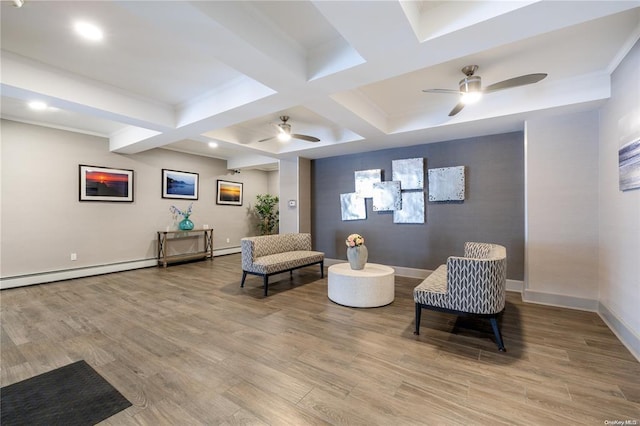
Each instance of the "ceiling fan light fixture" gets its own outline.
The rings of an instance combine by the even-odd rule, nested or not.
[[[280,116],[281,123],[277,124],[277,126],[279,133],[275,136],[257,141],[260,142],[264,142],[276,139],[282,142],[287,142],[293,139],[297,139],[306,141],[311,142],[320,142],[320,139],[316,137],[302,134],[293,134],[291,125],[287,123],[289,116],[282,115],[284,116]]]
[[[287,142],[291,139],[291,135],[290,133],[282,132],[280,133],[279,133],[277,137],[279,141],[283,142]]]
[[[476,65],[467,65],[461,70],[465,77],[459,81],[459,90],[443,89],[424,89],[423,92],[432,93],[437,93],[454,94],[459,96],[459,101],[449,113],[449,117],[455,116],[468,104],[474,103],[479,101],[484,93],[492,93],[498,91],[536,83],[547,77],[547,73],[540,73],[528,74],[515,77],[492,84],[483,88],[481,82],[481,77],[473,74],[480,68]]]
[[[470,75],[460,80],[459,84],[459,88],[461,95],[461,101],[465,104],[471,104],[479,101],[482,96],[481,80],[480,76]]]
[[[461,98],[460,101],[466,105],[471,104],[478,102],[481,98],[482,97],[482,93],[478,91],[474,92],[466,92],[461,94]]]
[[[287,116],[281,116],[280,118],[283,122],[279,124],[278,123],[279,132],[277,136],[278,140],[282,142],[288,142],[291,138],[291,125],[286,122],[290,118]]]

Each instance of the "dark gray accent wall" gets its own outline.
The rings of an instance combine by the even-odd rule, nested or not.
[[[494,242],[506,246],[508,258],[508,279],[522,280],[524,275],[524,136],[522,132],[509,133],[436,143],[314,160],[312,164],[312,230],[315,250],[324,251],[327,258],[346,259],[345,238],[351,233],[358,233],[364,236],[369,253],[369,262],[413,268],[433,270],[451,255],[463,255],[464,241]],[[385,182],[391,180],[392,160],[425,157],[425,200],[428,200],[427,168],[466,166],[466,199],[462,202],[440,203],[426,202],[426,222],[422,224],[393,224],[393,212],[373,212],[370,198],[366,199],[367,220],[341,221],[340,193],[355,192],[354,172],[358,170],[382,169]]]

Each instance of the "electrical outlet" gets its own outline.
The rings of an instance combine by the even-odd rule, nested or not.
[[[72,261],[76,261],[77,259],[77,254],[75,253],[71,253],[70,256],[70,260]]]
[[[230,243],[230,238],[227,238],[226,241],[226,243]]]

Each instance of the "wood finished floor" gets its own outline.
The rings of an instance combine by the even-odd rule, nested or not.
[[[411,291],[420,280],[396,276],[396,299],[390,306],[360,310],[337,305],[327,299],[327,280],[320,279],[316,265],[273,280],[268,298],[262,297],[261,278],[249,275],[244,289],[240,289],[240,257],[236,253],[209,261],[132,271],[1,291],[1,386],[5,386],[83,358],[134,404],[102,423],[110,425],[187,425],[246,424],[295,425],[320,424],[371,425],[489,425],[604,424],[608,420],[631,420],[640,425],[640,365],[596,314],[524,303],[518,293],[508,293],[507,309],[501,322],[507,353],[498,353],[488,323],[458,319],[452,315],[423,311],[421,336],[414,336],[414,306]]]

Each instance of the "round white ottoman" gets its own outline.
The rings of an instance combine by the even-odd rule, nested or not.
[[[371,263],[367,263],[363,270],[351,270],[349,263],[332,264],[328,269],[328,296],[330,300],[341,305],[352,307],[378,307],[392,303],[395,295],[394,278],[394,269],[388,266]]]

